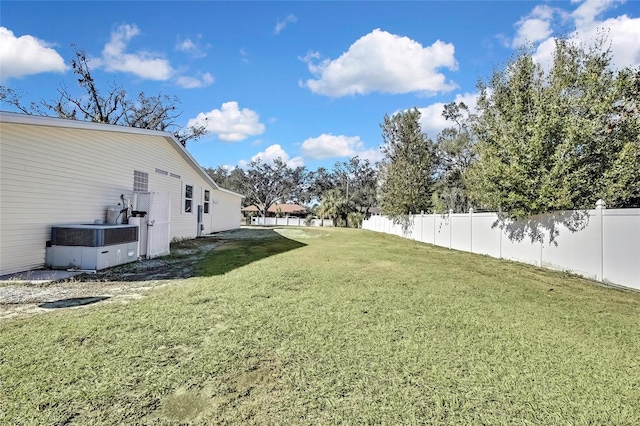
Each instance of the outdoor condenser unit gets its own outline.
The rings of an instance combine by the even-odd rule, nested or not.
[[[98,270],[134,261],[138,259],[138,247],[139,229],[137,225],[91,224],[70,224],[52,226],[50,246],[46,247],[46,266],[55,269],[69,269]]]

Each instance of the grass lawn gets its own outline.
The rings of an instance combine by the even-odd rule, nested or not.
[[[602,287],[572,276],[476,255],[453,251],[362,230],[293,228],[278,230],[271,239],[237,241],[210,252],[200,266],[197,277],[177,281],[126,304],[107,303],[0,321],[0,424],[212,424],[369,424],[640,424],[640,293]]]

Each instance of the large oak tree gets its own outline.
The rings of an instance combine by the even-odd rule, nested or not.
[[[521,53],[503,69],[496,71],[488,82],[479,82],[478,117],[473,128],[477,141],[476,147],[479,158],[466,175],[470,195],[477,206],[497,210],[513,219],[524,218],[551,211],[592,208],[600,197],[612,207],[637,206],[640,202],[640,151],[638,102],[640,98],[640,70],[626,69],[618,72],[613,67],[610,51],[602,39],[587,49],[570,40],[558,39],[551,69],[545,71],[528,51]]]

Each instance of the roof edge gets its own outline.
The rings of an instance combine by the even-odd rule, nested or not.
[[[67,119],[56,117],[44,116],[4,111],[0,111],[0,123],[19,124],[25,124],[50,127],[67,128],[90,130],[95,130],[113,132],[137,134],[159,136],[163,136],[172,135],[168,132],[117,125],[79,120]]]
[[[246,198],[246,196],[235,192],[221,187],[219,185],[217,189],[222,192],[237,196],[244,198]]]

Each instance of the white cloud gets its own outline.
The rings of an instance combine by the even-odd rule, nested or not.
[[[316,159],[321,159],[352,156],[356,155],[356,151],[364,145],[358,136],[350,137],[342,135],[323,134],[318,137],[306,139],[302,144],[301,149],[304,156]]]
[[[29,75],[37,74],[45,72],[63,72],[68,68],[63,59],[49,44],[30,35],[16,37],[13,32],[5,27],[0,27],[0,76],[3,81],[12,78],[20,78]]]
[[[527,40],[537,45],[533,58],[547,70],[551,65],[555,48],[555,38],[551,36],[554,29],[553,16],[557,14],[562,18],[563,23],[574,26],[572,30],[567,33],[568,37],[588,47],[604,33],[610,43],[613,65],[618,68],[640,66],[640,18],[632,18],[626,15],[599,20],[601,15],[614,8],[625,0],[586,0],[571,2],[579,5],[571,12],[558,8],[554,8],[544,5],[536,6],[530,14],[516,23],[517,32],[511,47],[517,47]]]
[[[532,18],[519,22],[519,26],[517,34],[511,46],[515,48],[530,43],[535,43],[549,37],[552,33],[551,27],[551,23],[552,22],[536,18]]]
[[[249,63],[249,54],[247,50],[243,48],[242,47],[239,51],[241,58],[242,62],[247,63]]]
[[[297,22],[297,18],[296,16],[292,14],[287,16],[284,20],[278,20],[276,25],[273,31],[275,35],[277,35],[287,27],[289,23],[293,23]]]
[[[290,158],[290,157],[279,144],[275,144],[268,147],[263,151],[258,153],[251,158],[251,161],[257,161],[259,160],[265,163],[273,163],[274,159],[280,158],[287,163],[287,165],[294,168],[299,166],[303,166],[304,164],[302,157],[298,157]],[[238,163],[240,167],[247,167],[251,162],[246,160],[242,160]]]
[[[214,80],[213,76],[209,73],[205,73],[194,76],[181,76],[176,79],[176,83],[180,86],[187,89],[194,88],[199,88],[208,86],[213,84]]]
[[[545,40],[539,44],[536,50],[533,55],[533,60],[537,63],[541,65],[544,70],[549,70],[553,61],[554,54],[555,50],[555,37],[552,37]]]
[[[528,42],[534,43],[545,39],[550,36],[552,32],[551,27],[551,22],[544,20],[535,18],[533,19],[529,19],[523,22],[519,28],[518,35],[514,41],[514,45],[516,46],[522,45]]]
[[[374,149],[376,148],[372,148],[362,151],[358,152],[357,154],[361,159],[365,159],[370,161],[371,163],[375,163],[382,160],[384,156],[380,148]]]
[[[560,9],[554,8],[547,5],[536,5],[532,11],[529,15],[532,18],[538,18],[544,20],[550,20],[557,14],[562,15],[566,14]]]
[[[190,38],[187,38],[178,42],[175,47],[175,50],[186,53],[192,57],[197,58],[202,58],[207,56],[205,49],[209,48],[209,45],[203,46],[201,42],[202,35],[198,35],[195,41]]]
[[[517,48],[527,44],[534,44],[548,38],[553,32],[552,26],[554,22],[554,17],[559,16],[562,20],[566,20],[570,15],[561,9],[551,7],[547,5],[538,5],[526,16],[522,18],[514,25],[517,29],[515,38],[506,45],[513,48]]]
[[[303,156],[315,159],[321,159],[358,156],[363,159],[369,159],[372,163],[382,159],[382,152],[378,149],[364,149],[364,144],[358,135],[352,137],[341,135],[323,134],[318,137],[305,140],[302,144],[301,149]]]
[[[122,24],[111,33],[111,39],[104,47],[102,54],[102,62],[107,71],[114,71],[129,72],[146,79],[164,81],[170,79],[174,73],[174,71],[168,60],[158,57],[150,52],[142,51],[131,53],[126,52],[127,46],[131,39],[141,33],[139,29],[136,25]]]
[[[256,112],[246,108],[240,110],[236,101],[222,103],[221,109],[214,109],[206,113],[199,113],[196,118],[193,118],[188,121],[187,126],[198,125],[204,125],[209,132],[213,134],[217,134],[220,139],[226,141],[241,141],[250,136],[258,135],[263,133],[265,129],[264,124],[260,123],[259,116]]]
[[[179,86],[188,89],[205,87],[213,84],[215,78],[209,73],[199,73],[195,76],[178,75],[168,60],[150,52],[140,51],[133,53],[126,52],[129,43],[136,36],[142,33],[136,25],[123,24],[112,31],[110,41],[103,47],[102,58],[97,60],[97,66],[103,65],[107,71],[116,72],[128,72],[146,79],[161,81],[165,81],[173,78],[175,83]],[[202,57],[207,56],[197,42],[188,38],[177,43],[176,50],[187,53],[194,57]]]
[[[364,94],[372,92],[399,93],[420,92],[426,94],[451,91],[456,87],[455,83],[447,80],[446,76],[438,70],[442,68],[457,70],[457,63],[454,56],[455,49],[453,44],[438,40],[430,46],[424,47],[416,41],[377,29],[361,38],[351,45],[348,50],[335,60],[325,59],[314,65],[313,61],[319,59],[319,54],[314,52],[301,59],[307,63],[310,72],[316,75],[318,79],[311,79],[301,84],[315,93],[336,97],[355,94]]]
[[[420,120],[419,121],[422,129],[431,139],[435,140],[438,134],[446,127],[451,127],[454,123],[446,120],[442,115],[446,104],[442,102],[438,102],[423,108],[418,108],[421,114]],[[477,97],[478,95],[474,93],[465,93],[463,94],[457,94],[454,100],[455,103],[464,102],[472,114],[476,112]]]
[[[576,27],[580,27],[592,24],[599,15],[611,8],[616,6],[616,4],[625,2],[622,0],[584,0],[581,4],[572,14],[573,18],[575,19]]]
[[[579,40],[585,43],[590,44],[599,37],[603,30],[605,31],[611,44],[612,62],[616,67],[621,68],[629,66],[634,67],[640,66],[640,18],[631,18],[626,15],[622,15],[615,18],[610,18],[603,21],[594,21],[589,25],[577,27],[574,36]]]
[[[184,52],[192,52],[196,50],[197,49],[196,44],[190,39],[188,38],[184,40],[179,42],[178,42],[176,46],[176,50]]]

